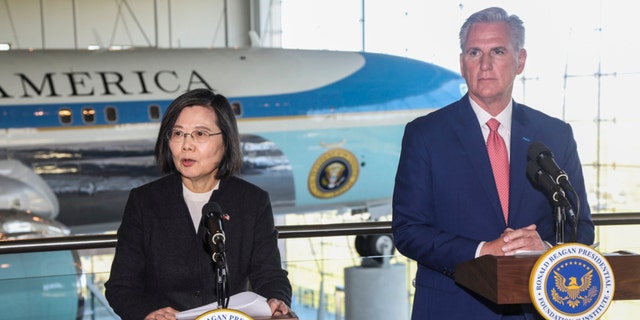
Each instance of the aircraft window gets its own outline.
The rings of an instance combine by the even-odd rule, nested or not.
[[[116,122],[117,120],[117,111],[116,107],[111,106],[107,106],[105,109],[105,118],[107,122]]]
[[[149,114],[149,118],[152,120],[160,120],[161,116],[161,114],[160,107],[157,105],[150,105],[148,110]]]
[[[87,108],[83,108],[82,111],[82,115],[84,123],[94,123],[96,119],[95,118],[95,109],[89,107]]]
[[[71,109],[67,108],[63,108],[58,111],[58,113],[60,122],[64,125],[73,123],[72,122],[72,113]]]
[[[241,103],[237,102],[232,102],[231,105],[233,111],[236,116],[241,116],[242,114],[242,107]]]

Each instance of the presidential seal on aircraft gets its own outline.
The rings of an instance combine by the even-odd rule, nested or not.
[[[333,148],[320,156],[313,165],[309,175],[308,184],[309,190],[312,195],[318,198],[330,198],[335,197],[344,193],[348,190],[356,183],[359,172],[359,165],[356,157],[350,151],[340,148]]]
[[[614,297],[615,283],[612,269],[605,257],[593,248],[579,243],[566,243],[552,248],[539,257],[531,273],[529,283],[529,290],[533,304],[540,314],[547,319],[598,319],[606,312]]]

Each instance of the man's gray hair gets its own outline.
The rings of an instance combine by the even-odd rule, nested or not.
[[[524,47],[525,35],[525,29],[522,21],[517,15],[509,15],[504,9],[497,7],[492,7],[477,12],[473,14],[465,21],[460,30],[459,36],[460,40],[460,48],[464,51],[464,45],[467,41],[468,33],[472,25],[476,23],[484,23],[503,22],[507,24],[511,32],[511,38],[514,48],[518,51]]]

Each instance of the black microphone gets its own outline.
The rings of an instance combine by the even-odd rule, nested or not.
[[[221,218],[225,217],[219,205],[215,202],[211,201],[204,205],[202,209],[202,214],[205,222],[205,226],[208,230],[207,242],[213,251],[213,257],[214,261],[217,260],[217,256],[223,253],[224,248],[225,236],[222,225]]]
[[[545,171],[550,174],[552,178],[565,192],[575,194],[575,191],[570,182],[568,176],[557,164],[554,159],[553,154],[547,146],[540,142],[537,141],[530,144],[528,151],[528,155],[529,159],[533,160]]]
[[[216,276],[216,294],[218,298],[218,308],[227,308],[229,301],[226,255],[225,250],[225,237],[222,224],[222,219],[229,220],[229,215],[223,213],[219,205],[215,201],[211,201],[203,206],[202,211],[205,226],[208,230],[206,241],[212,251],[212,259],[215,264],[217,269]]]
[[[527,167],[527,174],[529,178],[533,181],[543,190],[550,200],[563,206],[568,209],[571,216],[573,216],[573,212],[572,207],[565,195],[565,193],[561,187],[557,184],[551,175],[539,167],[535,161],[529,161]]]

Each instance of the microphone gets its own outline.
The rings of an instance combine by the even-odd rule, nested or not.
[[[562,188],[558,185],[550,174],[541,169],[535,161],[529,161],[527,167],[527,173],[528,177],[538,185],[552,201],[561,205],[568,209],[569,213],[573,217],[573,212],[572,207],[565,195],[565,193]]]
[[[225,236],[222,224],[222,219],[229,220],[229,215],[223,213],[219,205],[215,201],[211,201],[203,206],[202,211],[205,226],[208,230],[206,241],[212,250],[212,259],[216,266],[216,294],[218,298],[218,308],[227,308],[229,301],[226,255],[225,250]]]
[[[557,164],[554,159],[553,154],[547,146],[540,142],[536,141],[531,144],[528,149],[528,156],[530,160],[535,160],[538,165],[551,176],[554,181],[566,192],[574,194],[576,193],[570,182],[568,176]]]
[[[224,218],[228,220],[228,215],[223,214],[221,208],[216,202],[210,201],[202,207],[202,214],[204,218],[205,226],[208,230],[207,242],[213,251],[213,260],[216,261],[219,255],[223,254],[224,249],[225,235],[223,230],[221,218]]]

